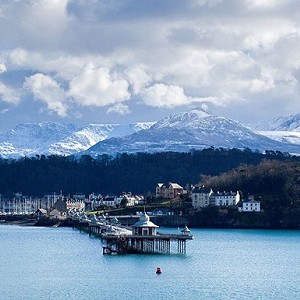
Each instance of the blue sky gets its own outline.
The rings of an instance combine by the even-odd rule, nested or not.
[[[54,121],[84,125],[91,123],[126,123],[140,121],[154,121],[168,115],[198,107],[202,107],[218,114],[247,123],[258,122],[275,117],[300,112],[299,82],[300,74],[300,2],[293,0],[131,0],[22,0],[2,0],[0,4],[0,26],[1,32],[0,55],[0,133],[20,123]]]

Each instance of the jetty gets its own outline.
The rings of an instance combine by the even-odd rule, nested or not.
[[[92,214],[89,219],[85,214],[82,215],[76,214],[72,216],[72,222],[73,226],[85,231],[92,235],[99,237],[103,243],[103,255],[124,254],[186,254],[186,242],[194,238],[187,226],[184,227],[180,234],[160,233],[156,230],[160,227],[153,223],[145,212],[140,214],[138,221],[130,227],[119,224],[117,218],[112,218],[109,222],[104,215],[99,218]]]

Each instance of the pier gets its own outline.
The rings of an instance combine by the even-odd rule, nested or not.
[[[170,234],[157,232],[158,226],[151,222],[149,217],[145,212],[139,216],[139,221],[130,227],[117,224],[113,224],[117,221],[112,219],[112,223],[107,223],[103,217],[101,221],[93,214],[89,220],[86,216],[76,219],[77,223],[76,227],[86,231],[91,235],[99,237],[104,244],[103,249],[103,255],[124,254],[186,254],[186,242],[193,239],[193,236],[188,228],[186,226],[181,232],[181,234]]]
[[[103,247],[103,254],[127,254],[131,253],[150,254],[186,254],[186,241],[192,239],[192,236],[188,236],[168,234],[158,234],[155,236],[137,236],[133,235],[125,236],[105,236],[101,237],[106,241],[106,246]]]

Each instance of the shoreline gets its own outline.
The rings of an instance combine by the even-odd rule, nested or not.
[[[25,219],[12,220],[0,219],[0,225],[7,225],[28,226],[51,227],[73,227],[68,220],[50,219],[46,219],[39,220],[32,218],[23,218]],[[193,226],[193,224],[188,224],[189,228],[200,229],[226,229],[226,230],[230,229],[234,230],[238,229],[253,230],[288,230],[299,231],[300,227],[286,226],[281,226],[259,225],[250,225],[248,224],[244,226],[240,225],[217,224],[215,225],[212,224],[204,226]],[[173,224],[167,224],[165,221],[163,225],[159,225],[160,227],[177,228],[182,227],[182,224],[179,226]]]

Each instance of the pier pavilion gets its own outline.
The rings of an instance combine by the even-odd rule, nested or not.
[[[158,233],[157,230],[158,226],[151,222],[149,216],[145,213],[140,215],[139,221],[134,224],[130,229],[119,226],[106,225],[95,222],[95,219],[89,223],[89,232],[100,236],[105,244],[103,248],[103,254],[127,254],[131,253],[152,254],[186,254],[186,241],[194,238],[187,227],[181,231],[181,234],[166,234]]]

